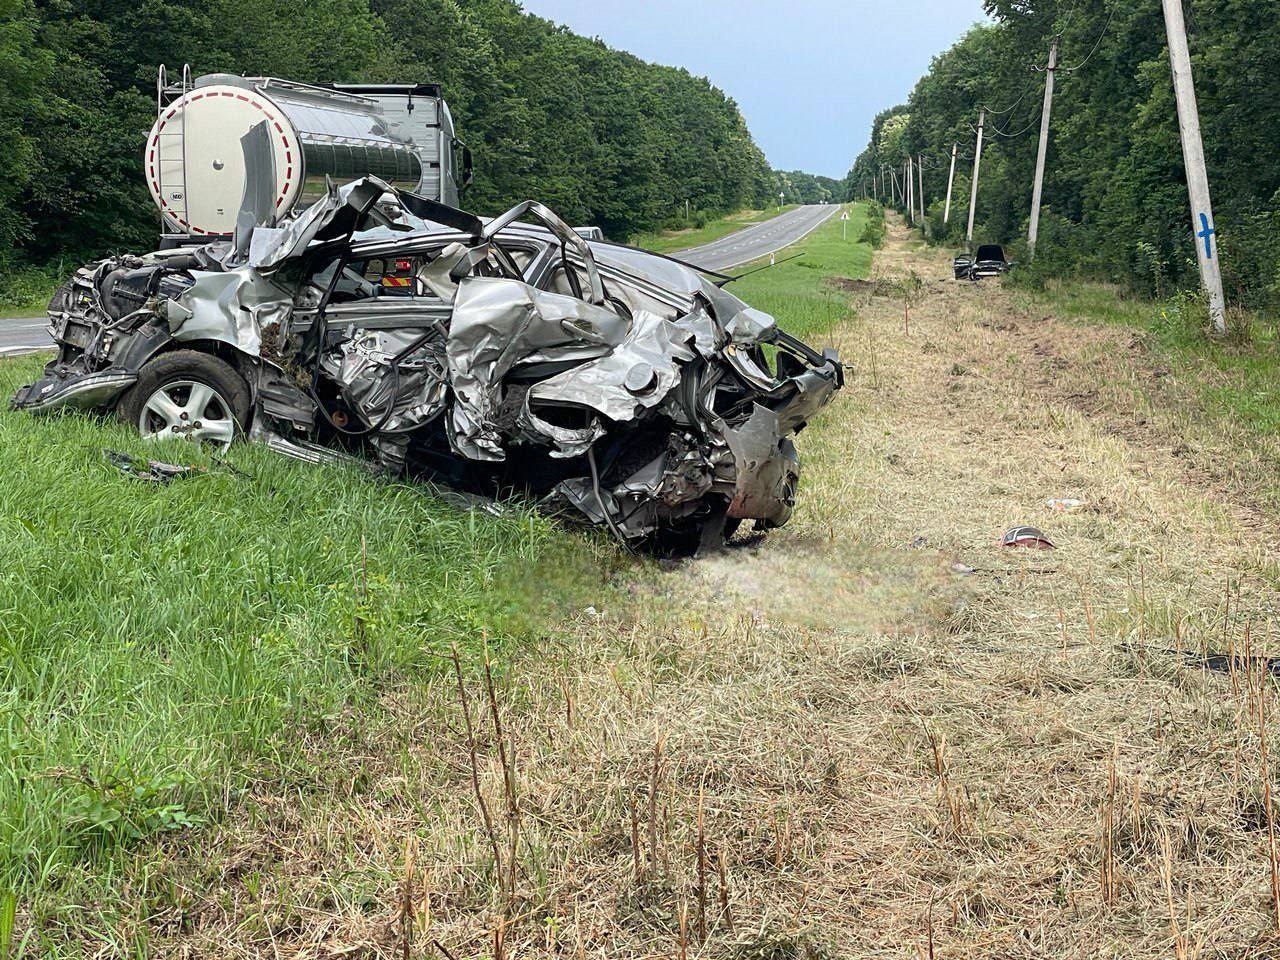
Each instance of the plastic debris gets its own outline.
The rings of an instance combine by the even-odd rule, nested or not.
[[[1055,545],[1037,528],[1029,526],[1019,526],[1009,530],[1002,536],[1001,545],[1007,547],[1017,547],[1029,549],[1048,550],[1056,549]]]
[[[126,476],[143,481],[158,484],[166,484],[176,479],[209,474],[210,468],[193,465],[175,464],[138,457],[128,453],[104,448],[103,453],[108,462]],[[214,458],[211,464],[244,479],[253,480],[254,477],[223,459]]]
[[[1068,513],[1076,511],[1087,506],[1086,502],[1080,500],[1068,498],[1051,498],[1045,501],[1046,505],[1054,511]]]
[[[137,457],[127,453],[108,449],[103,450],[106,459],[123,474],[142,481],[159,484],[166,484],[176,479],[201,474],[207,474],[207,470],[198,466],[174,464]]]

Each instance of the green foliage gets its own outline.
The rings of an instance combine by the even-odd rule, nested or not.
[[[259,0],[150,0],[134,4],[87,0],[0,0],[0,210],[0,273],[23,264],[42,265],[61,255],[73,260],[155,244],[157,220],[141,176],[142,143],[153,119],[156,65],[190,63],[196,73],[224,72],[280,76],[299,81],[434,81],[442,83],[462,136],[476,152],[477,181],[465,204],[488,215],[530,196],[545,200],[574,222],[598,224],[617,239],[661,227],[688,203],[704,216],[765,204],[777,196],[776,181],[733,100],[708,81],[685,70],[650,64],[524,12],[514,0]]]
[[[100,779],[85,774],[75,779],[76,788],[67,801],[66,813],[67,825],[87,845],[108,847],[131,840],[139,840],[158,833],[185,829],[201,821],[189,814],[181,803],[174,801],[183,786],[180,782],[151,775],[138,779],[115,773]]]
[[[975,123],[981,106],[989,108],[974,240],[1010,244],[1025,235],[1029,216],[1044,75],[1028,68],[1045,63],[1052,37],[1061,34],[1061,56],[1045,187],[1034,284],[1055,273],[1122,282],[1149,296],[1199,286],[1161,5],[1110,0],[986,0],[996,24],[976,27],[951,49],[936,57],[906,103],[879,116],[868,149],[857,159],[845,182],[850,189],[869,181],[884,163],[896,169],[906,153],[926,155],[926,195],[942,196],[953,142],[961,145],[951,222],[947,231],[931,208],[928,235],[936,242],[961,242],[967,218]],[[1280,112],[1280,20],[1266,0],[1194,0],[1187,4],[1192,56],[1227,290],[1233,301],[1254,308],[1280,306],[1280,261],[1273,242],[1280,224]]]
[[[824,176],[811,174],[801,171],[775,171],[774,178],[777,188],[774,192],[775,197],[781,194],[787,203],[812,204],[837,202],[845,199],[844,184],[840,181]]]
[[[878,202],[872,201],[864,205],[866,210],[866,222],[859,238],[860,242],[868,245],[873,249],[878,249],[883,245],[887,231],[884,214],[884,207]]]
[[[42,313],[59,281],[67,271],[58,267],[44,268],[25,267],[0,272],[0,315],[12,311],[24,313]]]

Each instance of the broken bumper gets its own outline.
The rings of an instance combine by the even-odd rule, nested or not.
[[[76,375],[50,374],[18,390],[11,402],[11,409],[33,412],[47,412],[63,408],[90,409],[110,406],[137,381],[137,374],[111,370],[96,373]]]

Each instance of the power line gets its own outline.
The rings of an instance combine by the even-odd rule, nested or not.
[[[1026,126],[1019,131],[1011,134],[994,127],[992,128],[992,132],[1003,138],[1010,139],[1014,139],[1026,133],[1039,123],[1042,115],[1038,112],[1034,119]]]
[[[1078,64],[1073,66],[1060,68],[1063,72],[1073,72],[1077,71],[1087,64],[1098,50],[1112,23],[1118,6],[1113,6],[1107,21],[1086,58]]]
[[[1002,110],[997,110],[988,106],[986,109],[989,114],[1002,116],[1009,113],[1024,101],[1031,91],[1028,90],[1012,104],[1009,107]]]
[[[1063,36],[1068,32],[1069,28],[1075,25],[1079,13],[1084,0],[1076,0],[1070,11],[1064,19],[1061,30],[1057,32],[1059,37]]]

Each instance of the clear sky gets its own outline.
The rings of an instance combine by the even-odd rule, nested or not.
[[[756,139],[774,167],[842,177],[868,142],[871,122],[879,111],[904,100],[933,57],[947,48],[973,24],[986,18],[979,0],[689,0],[524,0],[524,9],[652,61],[684,67],[707,78],[737,101]]]

